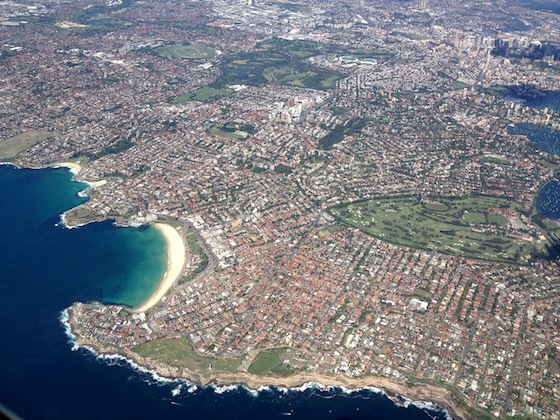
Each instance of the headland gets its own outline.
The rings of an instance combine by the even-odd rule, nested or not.
[[[149,357],[143,357],[131,349],[113,346],[84,336],[79,320],[84,314],[85,304],[77,303],[67,310],[69,316],[65,322],[67,331],[75,345],[75,349],[82,347],[101,357],[119,357],[131,364],[152,372],[158,377],[168,380],[185,380],[200,386],[242,386],[252,390],[258,390],[264,387],[272,386],[278,388],[297,389],[310,384],[328,387],[337,387],[350,390],[357,390],[367,388],[382,391],[391,399],[397,402],[402,401],[400,397],[417,402],[431,402],[445,409],[453,419],[460,420],[471,418],[473,413],[477,413],[477,408],[467,400],[463,399],[459,400],[456,393],[450,388],[441,385],[421,382],[417,383],[407,383],[381,376],[366,375],[359,377],[351,377],[344,375],[332,375],[320,372],[300,372],[287,376],[276,376],[271,374],[256,375],[246,372],[229,373],[225,372],[203,373],[169,365]]]

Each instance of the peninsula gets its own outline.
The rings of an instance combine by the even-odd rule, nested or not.
[[[163,378],[186,380],[199,386],[213,385],[218,386],[240,385],[255,390],[268,386],[273,386],[281,388],[298,388],[307,384],[317,384],[317,386],[336,386],[351,389],[372,388],[386,393],[388,397],[393,398],[397,401],[399,396],[404,396],[415,401],[425,401],[434,403],[447,410],[451,417],[458,420],[466,420],[482,414],[476,406],[448,387],[424,382],[413,383],[400,381],[382,376],[370,376],[355,378],[344,375],[330,375],[313,372],[304,372],[294,373],[288,376],[281,376],[266,374],[257,375],[246,372],[230,372],[222,371],[212,372],[210,368],[204,372],[172,366],[154,358],[141,356],[135,351],[101,344],[96,340],[92,340],[84,337],[84,333],[81,329],[83,317],[88,317],[86,306],[78,303],[68,310],[70,317],[68,326],[76,345],[84,347],[97,354],[108,355],[117,355],[142,367],[153,371]],[[208,358],[203,361],[210,364],[217,361]]]

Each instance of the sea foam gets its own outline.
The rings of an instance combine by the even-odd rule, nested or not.
[[[59,317],[59,319],[64,327],[65,333],[67,335],[68,339],[68,343],[72,345],[71,349],[72,351],[76,351],[80,348],[77,342],[77,338],[72,332],[71,327],[69,323],[69,315],[67,309],[64,309],[61,313]]]
[[[368,386],[356,388],[348,388],[343,386],[325,385],[315,381],[310,381],[296,387],[261,386],[255,390],[243,385],[220,385],[210,384],[201,389],[210,389],[215,393],[219,395],[237,391],[242,389],[255,399],[262,393],[271,393],[286,394],[290,392],[305,392],[309,390],[334,393],[329,398],[339,395],[357,396],[364,391],[385,396],[397,405],[407,408],[412,405],[419,409],[426,411],[435,411],[443,413],[447,419],[452,420],[448,412],[433,402],[420,400],[416,401],[401,395],[392,396],[387,394],[383,389],[372,386]],[[137,372],[147,376],[151,379],[146,383],[161,385],[177,384],[175,388],[171,390],[171,395],[177,398],[180,394],[185,384],[189,395],[202,388],[186,379],[168,378],[160,375],[154,370],[147,369],[139,365],[134,361],[119,354],[99,354],[90,346],[78,344],[76,336],[71,332],[68,310],[61,311],[60,320],[74,352],[80,349],[88,350],[98,360],[112,366],[128,366]]]

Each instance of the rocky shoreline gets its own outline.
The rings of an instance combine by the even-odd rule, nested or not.
[[[451,418],[458,420],[465,420],[472,417],[462,404],[449,389],[431,384],[410,384],[379,376],[363,376],[354,378],[342,375],[335,376],[317,372],[303,372],[285,377],[253,375],[245,372],[230,373],[218,372],[212,375],[205,375],[187,370],[170,366],[149,358],[142,357],[130,349],[102,344],[86,337],[82,336],[78,323],[73,314],[73,307],[68,309],[67,332],[74,342],[75,348],[86,348],[96,355],[103,357],[113,356],[119,357],[133,365],[154,373],[159,377],[170,380],[185,380],[198,386],[204,387],[209,385],[222,386],[241,386],[254,390],[268,386],[293,389],[309,383],[315,383],[327,386],[339,387],[352,390],[367,388],[375,388],[381,390],[391,399],[397,403],[401,401],[399,397],[419,402],[428,402],[436,404],[447,411]],[[469,404],[473,410],[479,410],[476,406]]]

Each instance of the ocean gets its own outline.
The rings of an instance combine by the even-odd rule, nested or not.
[[[98,300],[134,306],[151,295],[166,268],[165,239],[152,227],[128,228],[116,226],[109,221],[67,230],[61,223],[61,214],[87,200],[77,194],[88,186],[72,180],[73,174],[66,168],[23,169],[10,165],[0,165],[0,329],[3,335],[0,350],[0,404],[19,416],[28,419],[118,419],[136,418],[227,419],[311,419],[444,419],[446,413],[429,404],[415,403],[400,397],[395,403],[376,389],[348,390],[311,384],[295,389],[263,388],[257,392],[240,387],[197,387],[186,382],[166,380],[116,357],[100,357],[83,348],[75,349],[65,331],[63,311],[74,302]]]

